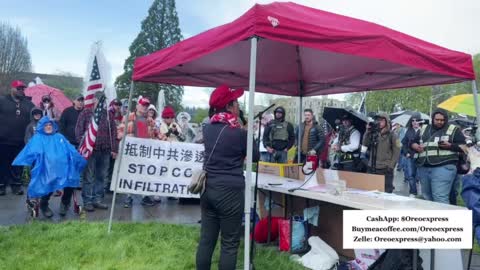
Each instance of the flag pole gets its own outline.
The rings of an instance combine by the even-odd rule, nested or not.
[[[115,205],[117,191],[118,185],[119,175],[124,149],[126,136],[128,128],[128,122],[129,116],[131,112],[131,106],[132,96],[134,89],[134,81],[132,80],[130,88],[127,113],[125,116],[125,128],[123,136],[121,141],[121,145],[117,154],[117,157],[116,162],[118,166],[116,167],[115,180],[116,181],[112,181],[112,184],[114,184],[114,191],[112,199],[108,228],[108,234],[112,233],[111,232],[112,222]],[[108,112],[107,110],[107,114],[108,116]]]

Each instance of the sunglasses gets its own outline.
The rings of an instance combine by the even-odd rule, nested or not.
[[[416,119],[412,119],[412,122],[420,122],[421,120]]]

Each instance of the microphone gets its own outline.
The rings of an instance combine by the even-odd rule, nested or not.
[[[258,113],[256,114],[258,115],[255,115],[254,119],[260,118],[265,112],[269,110],[277,104],[273,104],[271,105],[264,110]]]

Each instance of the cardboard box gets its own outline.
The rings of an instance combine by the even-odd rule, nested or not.
[[[258,172],[263,173],[275,175],[282,177],[290,178],[295,179],[299,179],[300,173],[300,164],[283,164],[264,162],[259,162]],[[272,210],[272,216],[285,216],[285,211],[284,207],[285,203],[285,196],[282,194],[273,192],[272,197],[272,201],[273,205]],[[258,203],[257,207],[261,218],[266,217],[268,213],[268,211],[265,207],[266,196],[268,192],[264,191],[265,192],[259,192],[258,197]]]
[[[370,174],[354,172],[334,170],[324,169],[319,168],[316,172],[317,179],[317,183],[321,184],[325,184],[328,177],[332,178],[331,180],[339,179],[345,181],[346,181],[346,188],[354,188],[364,190],[376,190],[384,192],[385,190],[385,177],[382,175]]]
[[[299,176],[300,164],[283,164],[275,163],[263,162],[259,162],[258,172],[261,173],[271,174],[283,177],[295,179],[299,179]]]

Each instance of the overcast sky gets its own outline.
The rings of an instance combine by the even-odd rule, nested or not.
[[[129,53],[128,48],[140,29],[141,21],[146,17],[148,9],[153,1],[141,0],[96,0],[72,1],[50,0],[26,0],[20,1],[0,0],[0,20],[18,26],[27,38],[35,72],[42,73],[71,72],[83,77],[86,69],[87,60],[91,44],[97,40],[102,40],[106,56],[111,65],[112,80],[123,72],[123,64]],[[480,13],[480,0],[407,0],[397,1],[375,0],[304,0],[294,2],[336,13],[377,23],[447,48],[473,54],[480,53],[479,22],[474,20]],[[230,0],[177,0],[176,4],[180,22],[180,27],[185,38],[233,20],[249,9],[255,3],[267,3],[272,1]],[[208,95],[205,90],[199,93],[197,89],[187,88],[184,103],[191,105],[207,105]],[[192,93],[196,93],[194,99]]]

